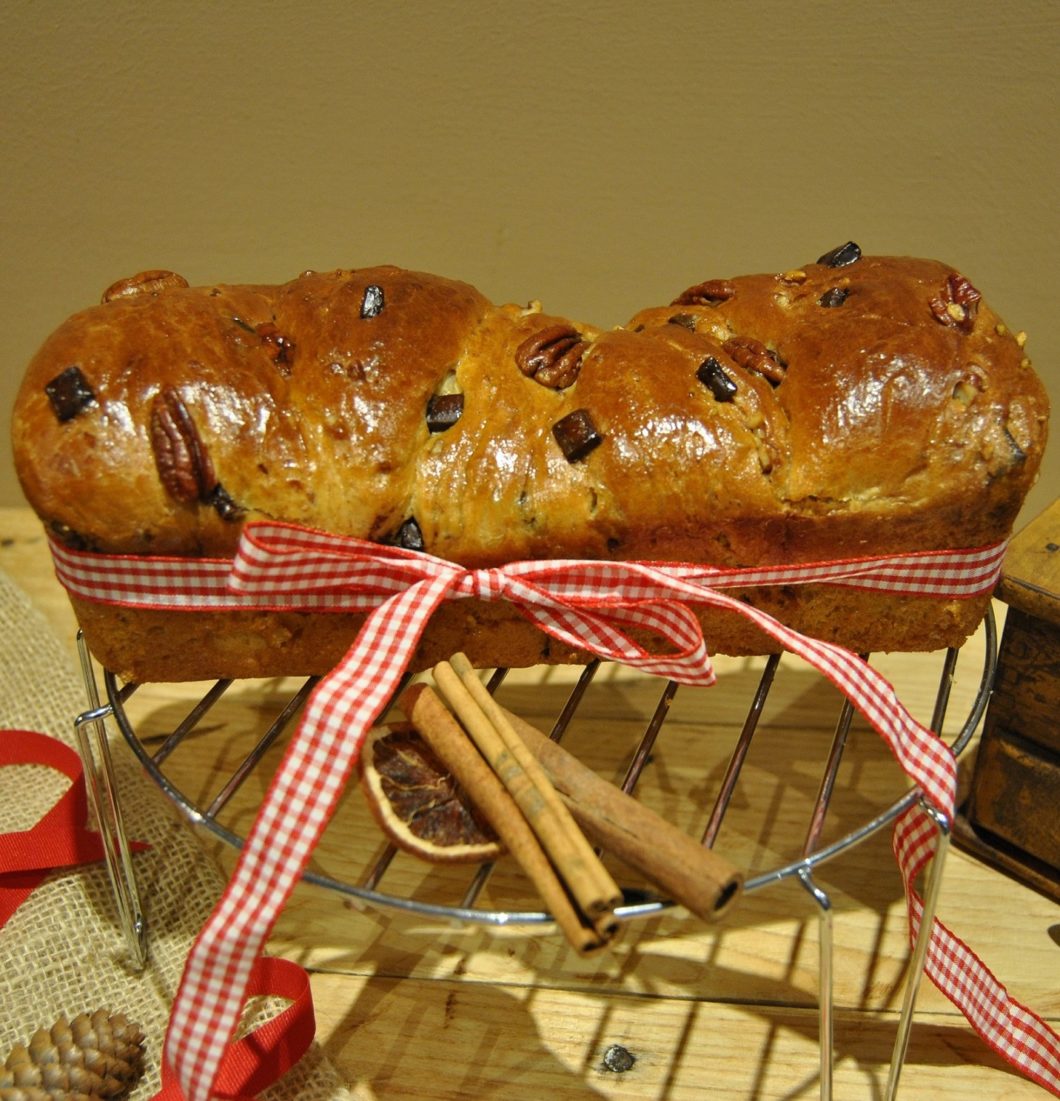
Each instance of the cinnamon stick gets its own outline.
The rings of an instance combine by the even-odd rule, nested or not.
[[[669,898],[705,920],[715,920],[731,906],[742,890],[743,876],[729,862],[619,788],[609,783],[532,725],[507,710],[505,718],[541,764],[557,790],[564,796],[571,812],[588,839],[641,873]]]
[[[538,890],[544,904],[571,946],[582,955],[605,946],[608,933],[599,929],[579,911],[512,797],[434,691],[428,685],[418,684],[406,690],[397,704],[461,786],[473,795],[478,808]]]
[[[436,686],[517,803],[577,903],[592,920],[605,922],[605,929],[613,923],[613,912],[622,900],[621,890],[607,871],[542,768],[512,727],[503,711],[488,692],[474,669],[463,655],[457,654],[448,662],[439,663],[433,670]]]

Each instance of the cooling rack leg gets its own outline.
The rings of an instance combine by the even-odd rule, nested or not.
[[[813,880],[812,873],[808,867],[797,872],[799,881],[817,904],[819,917],[819,1041],[820,1063],[820,1101],[831,1101],[833,1086],[834,1050],[833,985],[833,913],[830,897]]]
[[[75,719],[75,733],[79,752],[82,759],[89,803],[102,841],[106,866],[120,921],[135,970],[143,970],[147,962],[146,924],[139,897],[128,840],[121,811],[104,721],[113,709],[101,705],[91,657],[79,631],[77,642],[89,708]]]
[[[884,1101],[896,1101],[900,1076],[906,1056],[916,1001],[920,986],[942,879],[942,874],[950,839],[951,823],[948,817],[922,799],[920,806],[934,822],[938,831],[936,850],[928,871],[925,884],[921,919],[911,951],[907,981]]]

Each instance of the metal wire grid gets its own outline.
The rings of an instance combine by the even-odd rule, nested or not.
[[[181,790],[165,771],[166,760],[199,725],[235,682],[224,680],[214,683],[153,751],[143,743],[125,707],[139,686],[119,683],[111,672],[102,671],[107,703],[101,703],[93,663],[82,640],[78,638],[89,708],[74,721],[89,780],[90,801],[106,841],[107,863],[119,913],[134,961],[142,966],[148,954],[147,925],[139,898],[104,726],[111,718],[148,774],[185,817],[236,850],[245,840],[218,820],[226,806],[295,719],[319,678],[307,678],[290,697],[209,803],[203,808]],[[817,909],[819,920],[819,1002],[821,1098],[828,1101],[832,1098],[832,902],[813,876],[817,868],[876,834],[917,802],[922,802],[938,828],[938,851],[924,888],[924,916],[911,950],[909,972],[885,1097],[894,1099],[908,1042],[915,1002],[952,824],[944,813],[924,802],[918,789],[911,789],[879,814],[833,841],[822,845],[822,836],[854,717],[853,706],[843,701],[809,812],[799,858],[747,876],[742,890],[748,894],[790,879],[800,883]],[[492,926],[552,927],[551,915],[536,909],[498,909],[477,905],[494,868],[489,863],[474,870],[458,902],[439,903],[387,891],[381,886],[397,849],[387,843],[356,883],[308,869],[303,881],[348,896],[359,904],[414,913],[425,917]],[[738,737],[730,753],[701,841],[712,847],[724,822],[782,659],[773,654],[765,662]],[[996,669],[997,639],[992,611],[984,622],[983,662],[974,699],[950,746],[957,756],[967,747],[985,712]],[[619,786],[633,794],[669,712],[679,685],[665,682]],[[563,739],[601,665],[594,661],[583,669],[552,726],[551,738]],[[942,735],[960,651],[945,651],[929,728]],[[625,891],[626,899],[615,914],[626,922],[655,915],[675,905],[666,898],[644,898],[641,891]],[[489,691],[497,691],[509,670],[495,669],[487,680]]]

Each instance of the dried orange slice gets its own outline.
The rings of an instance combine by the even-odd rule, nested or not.
[[[495,859],[505,851],[489,825],[482,818],[467,794],[457,783],[411,724],[395,724],[372,729],[360,756],[361,788],[372,812],[385,834],[399,847],[432,862],[479,863]]]

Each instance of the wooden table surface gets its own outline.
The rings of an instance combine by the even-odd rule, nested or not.
[[[708,1096],[756,1101],[819,1097],[818,992],[818,908],[791,877],[745,894],[725,917],[711,925],[675,909],[628,922],[605,953],[582,959],[549,929],[495,928],[362,905],[342,891],[307,885],[297,888],[271,938],[269,950],[297,960],[311,971],[319,1040],[360,1101],[502,1098],[511,1101],[605,1098],[670,1101]],[[883,1096],[904,983],[907,926],[901,885],[885,828],[818,868],[815,879],[831,900],[834,932],[835,1098],[861,1100]],[[839,708],[837,693],[798,663],[784,661],[715,848],[752,876],[770,872],[798,858]],[[956,848],[950,848],[938,915],[986,961],[1015,997],[1060,1026],[1060,906]],[[690,832],[701,833],[761,668],[761,659],[718,660],[718,686],[677,692],[639,791],[644,801]],[[955,1008],[925,980],[899,1089],[901,1097],[1016,1099],[1047,1096],[984,1046]],[[235,685],[169,760],[169,775],[190,800],[211,801],[296,686],[272,681]],[[623,767],[656,705],[660,684],[605,667],[587,694],[565,743],[611,779]],[[907,788],[878,736],[855,720],[825,826],[825,841],[845,836],[891,805]],[[26,509],[0,509],[0,564],[73,647],[73,617],[53,576],[40,527]],[[383,845],[354,786],[314,855],[313,869],[344,883],[358,883]],[[499,692],[506,704],[547,730],[573,684],[570,670],[512,672]],[[438,869],[401,854],[385,874],[380,889],[398,898],[458,903],[470,873]],[[129,700],[129,713],[139,738],[150,748],[181,719],[204,686],[147,685]],[[928,721],[941,667],[935,657],[889,656],[879,662],[914,715]],[[238,832],[248,828],[279,750],[274,746],[226,805],[221,819]],[[956,672],[946,734],[956,731],[975,694],[982,665],[982,636],[966,645]],[[496,909],[535,907],[521,878],[502,860],[482,897]],[[608,1069],[604,1054],[616,1044],[636,1058],[629,1070]],[[233,851],[204,832],[204,852],[230,868]],[[634,889],[647,886],[616,866],[615,875]]]

